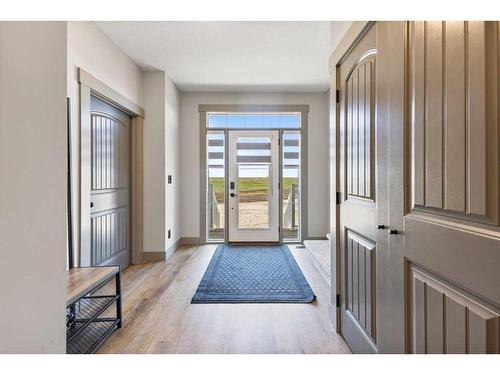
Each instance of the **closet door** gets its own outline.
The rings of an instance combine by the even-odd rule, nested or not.
[[[378,126],[377,112],[384,107],[379,98],[379,80],[380,58],[378,54],[378,36],[384,26],[375,23],[363,34],[337,68],[338,80],[340,91],[339,143],[339,178],[342,198],[339,205],[340,279],[340,330],[352,351],[356,353],[375,353],[379,351],[381,335],[387,330],[382,326],[386,323],[384,308],[387,287],[385,279],[388,272],[386,259],[387,255],[387,233],[383,230],[376,230],[379,224],[383,226],[387,224],[387,157],[387,130]]]
[[[389,97],[389,188],[390,318],[392,323],[388,351],[416,353],[498,353],[500,342],[500,237],[499,160],[499,26],[497,22],[413,22],[391,24],[389,35],[393,60],[393,78],[388,83],[391,93]]]
[[[90,215],[86,219],[90,229],[90,249],[82,249],[82,265],[95,266],[120,265],[123,269],[129,265],[131,256],[130,245],[130,142],[131,120],[129,115],[94,96],[91,96],[90,109],[90,160],[85,160],[81,163],[90,164],[90,181],[86,181],[90,186]]]

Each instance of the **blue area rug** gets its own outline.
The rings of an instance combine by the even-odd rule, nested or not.
[[[315,296],[289,249],[286,245],[274,246],[237,246],[221,244],[217,248],[193,298],[191,303],[308,303],[313,301]]]

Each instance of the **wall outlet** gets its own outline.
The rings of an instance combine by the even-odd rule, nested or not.
[[[171,231],[169,228],[168,233],[168,239],[172,238],[171,237]]]

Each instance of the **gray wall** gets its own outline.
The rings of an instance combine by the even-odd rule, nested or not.
[[[66,22],[0,22],[0,295],[0,353],[65,353],[65,293],[64,274],[66,254],[66,116],[66,61],[67,43]]]

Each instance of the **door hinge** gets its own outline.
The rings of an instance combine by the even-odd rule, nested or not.
[[[341,200],[341,193],[337,191],[336,194],[336,203],[337,205],[340,204]]]
[[[340,101],[340,90],[336,90],[336,103],[339,103]]]
[[[338,294],[336,294],[336,307],[340,307],[340,295]]]

